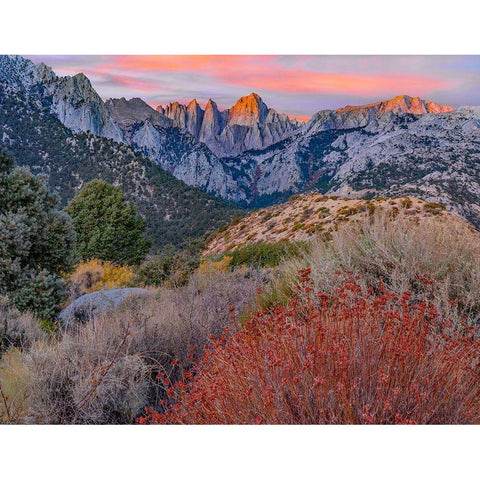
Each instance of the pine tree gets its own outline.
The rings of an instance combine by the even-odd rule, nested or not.
[[[75,241],[73,226],[70,218],[65,214],[57,210],[57,197],[49,191],[43,177],[34,176],[27,168],[15,168],[12,160],[0,151],[0,293],[8,296],[10,300],[20,311],[30,310],[43,319],[52,319],[56,317],[60,304],[64,297],[64,287],[61,274],[69,270],[73,262],[74,245]]]
[[[112,261],[116,263],[130,265],[139,264],[145,257],[151,246],[151,241],[144,237],[145,227],[145,222],[143,218],[137,216],[136,208],[133,203],[127,203],[124,195],[120,189],[101,180],[96,179],[85,185],[72,200],[66,209],[67,213],[71,216],[77,236],[77,254],[84,260],[89,260],[93,258]]]

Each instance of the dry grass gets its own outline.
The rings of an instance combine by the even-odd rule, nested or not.
[[[440,222],[435,218],[425,218],[421,223],[403,215],[392,218],[385,212],[377,210],[372,216],[340,225],[337,231],[331,232],[331,241],[316,240],[302,257],[292,259],[282,267],[292,282],[300,268],[311,268],[315,288],[330,293],[340,285],[345,279],[335,273],[350,271],[359,276],[363,288],[383,282],[389,290],[397,294],[412,290],[413,298],[430,300],[441,310],[445,310],[452,300],[458,303],[458,313],[467,315],[471,324],[480,320],[480,234],[461,222],[450,222],[446,216]]]
[[[46,334],[42,329],[38,320],[31,313],[22,313],[10,305],[7,297],[0,297],[0,358],[3,350],[11,347],[28,348],[32,342],[46,338]]]
[[[0,301],[0,338],[7,351],[0,370],[0,381],[7,400],[0,409],[1,418],[18,423],[131,423],[147,405],[155,406],[172,398],[172,384],[188,374],[205,347],[227,327],[236,332],[238,318],[247,324],[246,333],[233,333],[239,341],[236,351],[222,350],[216,357],[218,372],[207,370],[202,388],[208,392],[210,404],[201,406],[210,412],[198,421],[287,423],[321,421],[393,423],[410,420],[422,423],[443,422],[469,422],[471,410],[454,407],[457,400],[466,400],[479,384],[470,385],[465,373],[467,364],[460,343],[451,343],[451,353],[466,362],[456,367],[443,349],[444,332],[430,334],[432,350],[422,349],[415,336],[422,326],[420,321],[432,311],[419,306],[430,303],[439,311],[449,311],[458,328],[463,314],[470,325],[480,320],[480,235],[463,222],[439,209],[439,215],[419,218],[406,212],[415,209],[415,201],[398,202],[389,209],[378,209],[379,200],[376,207],[357,217],[352,204],[342,211],[350,220],[337,223],[327,238],[317,238],[305,252],[285,262],[274,272],[244,268],[231,271],[232,256],[218,262],[208,260],[191,277],[187,285],[160,289],[157,297],[132,300],[115,313],[97,315],[85,324],[58,333],[56,337],[46,336],[32,316],[20,314]],[[293,319],[288,309],[274,309],[281,303],[286,306],[298,287],[298,270],[309,268],[313,288],[326,294],[333,303],[338,300],[339,288],[353,277],[362,294],[354,299],[355,309],[315,304],[316,312],[308,330],[302,322],[293,322],[299,337],[289,337]],[[353,412],[347,409],[355,398],[354,376],[348,377],[349,397],[341,398],[341,415],[330,409],[325,417],[320,403],[337,388],[336,378],[328,368],[342,361],[341,352],[345,345],[362,381],[362,400]],[[329,327],[328,364],[319,366],[318,374],[301,384],[304,390],[296,390],[298,365],[307,363],[306,346],[320,342],[322,329]],[[241,418],[237,410],[252,403],[259,410],[265,398],[283,389],[282,378],[289,384],[290,392],[300,395],[313,395],[301,417],[296,417],[294,397],[276,399],[278,410],[264,410],[265,417],[243,409]],[[395,322],[389,336],[384,336],[385,310],[376,310],[378,298],[365,295],[383,295],[382,290],[406,300],[405,308],[397,302],[393,312]],[[389,386],[375,402],[377,414],[372,409],[372,392],[366,379],[374,377],[379,386],[387,367],[397,388],[408,393],[395,397]],[[269,369],[282,350],[293,368],[282,377],[273,378]],[[407,417],[404,413],[415,407],[418,384],[427,395],[419,416]],[[449,391],[435,413],[427,409],[428,403],[437,402],[438,386]],[[393,358],[400,340],[405,347],[405,360],[400,369]],[[370,369],[379,365],[377,355],[386,350],[392,354],[383,364],[383,372]],[[402,376],[412,359],[421,367],[422,379],[410,370]],[[213,410],[225,400],[229,415],[219,418]],[[315,378],[327,374],[332,376],[326,392]],[[252,401],[241,392],[250,386],[248,377],[257,389]],[[255,320],[265,326],[261,337],[251,336]],[[431,372],[438,377],[437,390],[429,390],[428,379]],[[389,404],[399,401],[396,415],[390,416]],[[214,390],[220,383],[229,396],[223,397]],[[314,212],[329,201],[319,197]],[[270,308],[270,313],[256,315],[250,311]],[[229,353],[236,355],[237,364],[229,363]],[[270,277],[277,279],[273,289],[269,288]],[[361,346],[363,358],[354,357]],[[429,358],[442,351],[433,364]],[[407,213],[392,215],[392,208]],[[339,331],[341,324],[351,330]],[[222,379],[216,374],[223,371],[226,376]],[[402,330],[402,325],[410,325],[410,330]],[[258,289],[266,291],[259,298]],[[445,320],[437,315],[432,320]],[[454,389],[458,378],[459,391]]]
[[[8,350],[0,359],[0,392],[1,396],[0,403],[0,423],[19,423],[26,413],[27,404],[26,403],[29,374],[23,357],[20,349],[13,347]]]
[[[218,334],[232,322],[231,310],[241,313],[252,304],[264,279],[257,271],[195,273],[186,287],[160,290],[159,297],[132,301],[115,314],[99,315],[83,325],[64,333],[60,341],[38,342],[25,357],[31,376],[28,391],[30,409],[27,421],[31,423],[131,423],[147,404],[155,404],[163,398],[168,386],[155,378],[161,372],[172,381],[178,379],[186,368],[190,367],[194,359],[193,352],[202,352],[211,335]],[[178,364],[172,365],[174,359],[178,360]]]
[[[22,349],[27,349],[36,342],[45,340],[48,336],[42,329],[38,320],[31,313],[21,313],[15,308],[9,305],[8,299],[0,296],[0,423],[20,423],[26,411],[26,392],[29,376],[22,353]]]

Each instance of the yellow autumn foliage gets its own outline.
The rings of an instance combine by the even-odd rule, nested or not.
[[[198,271],[203,274],[210,274],[220,272],[226,272],[232,259],[232,256],[224,256],[221,260],[217,261],[211,260],[205,260],[198,266]]]
[[[108,261],[102,261],[95,259],[85,262],[81,262],[70,276],[70,280],[76,287],[80,293],[88,293],[100,290],[125,287],[131,284],[134,278],[134,272],[129,266],[120,266]]]

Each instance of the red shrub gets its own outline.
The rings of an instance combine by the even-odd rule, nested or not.
[[[241,424],[392,424],[396,423],[431,424],[480,423],[480,342],[474,330],[466,327],[461,332],[453,330],[452,323],[445,320],[427,303],[411,304],[408,291],[400,298],[384,291],[363,293],[352,278],[332,296],[312,293],[308,270],[301,272],[303,285],[288,309],[282,308],[257,314],[244,328],[229,337],[224,336],[207,349],[193,374],[193,380],[188,380],[190,375],[170,389],[169,404],[162,413],[150,410],[138,423]]]

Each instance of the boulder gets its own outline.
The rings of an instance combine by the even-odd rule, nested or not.
[[[148,297],[155,295],[157,291],[141,288],[125,288],[121,289],[103,290],[83,295],[75,300],[63,310],[59,313],[59,320],[63,326],[67,326],[73,323],[85,323],[92,316],[104,312],[117,310],[126,299],[136,299]]]

